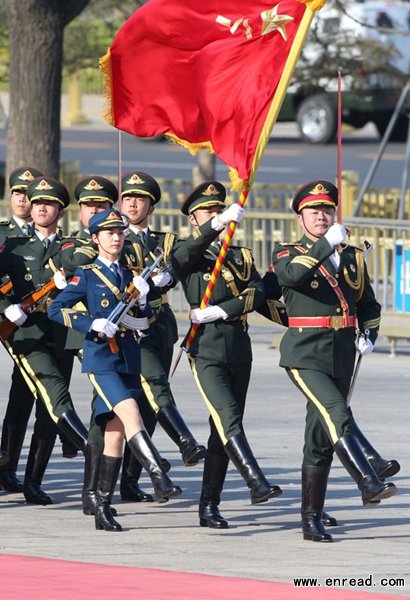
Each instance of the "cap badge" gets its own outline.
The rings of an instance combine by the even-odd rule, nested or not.
[[[133,174],[130,179],[125,183],[129,184],[143,184],[146,182],[137,174]]]
[[[103,186],[102,186],[93,179],[89,181],[89,183],[85,186],[84,187],[85,190],[102,190],[103,188]]]
[[[202,195],[207,196],[217,195],[220,193],[217,189],[213,184],[210,184],[202,193]]]
[[[26,170],[26,171],[18,176],[18,179],[24,181],[32,181],[34,178],[33,174],[28,170]]]
[[[329,194],[329,191],[323,186],[324,185],[320,183],[316,185],[315,188],[309,191],[309,194],[316,195],[325,194]]]
[[[51,190],[54,188],[44,179],[39,182],[35,189],[40,191]]]

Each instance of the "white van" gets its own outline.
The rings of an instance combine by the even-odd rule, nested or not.
[[[291,84],[277,121],[296,121],[302,138],[312,143],[327,143],[334,140],[337,128],[337,72],[340,66],[342,70],[342,121],[356,128],[362,127],[369,122],[374,122],[380,135],[384,133],[410,72],[410,3],[397,0],[358,2],[346,0],[341,11],[331,0],[315,17],[298,65],[294,80]],[[409,100],[405,105],[391,136],[391,140],[404,141],[407,135]],[[348,72],[354,63],[354,76]]]

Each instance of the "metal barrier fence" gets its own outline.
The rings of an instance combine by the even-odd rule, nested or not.
[[[373,190],[368,193],[363,205],[363,212],[370,212],[372,216],[354,217],[344,216],[344,222],[351,230],[351,243],[363,248],[364,239],[373,244],[374,248],[368,258],[368,268],[377,296],[385,311],[410,312],[410,306],[406,307],[407,286],[410,301],[410,222],[403,220],[381,218],[386,214],[393,214],[398,202],[400,190]],[[285,185],[255,184],[249,197],[245,219],[236,230],[233,243],[252,249],[257,267],[262,273],[269,267],[274,243],[282,241],[295,242],[301,234],[295,218],[289,209],[289,202],[295,190],[295,186]],[[191,187],[191,181],[159,179],[162,191],[162,199],[151,217],[150,225],[153,230],[174,232],[180,237],[186,237],[191,231],[187,218],[180,211],[180,207]],[[352,208],[357,186],[346,178],[343,187],[343,212],[347,216]],[[77,205],[73,202],[64,217],[63,230],[68,233],[79,228]],[[72,163],[64,167],[60,176],[71,192],[78,178],[78,165]],[[173,303],[176,310],[186,306],[181,290],[178,288],[173,294]],[[0,202],[0,216],[7,217],[9,210],[8,202]],[[238,193],[228,192],[227,205],[237,200]],[[407,198],[406,207],[410,208],[410,198]],[[229,183],[225,182],[228,189]],[[407,266],[409,273],[407,278]]]

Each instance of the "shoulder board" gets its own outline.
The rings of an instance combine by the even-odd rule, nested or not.
[[[0,219],[0,226],[8,226],[10,224],[10,220],[6,219]]]
[[[280,247],[287,247],[285,246],[295,247],[301,244],[297,242],[276,242],[275,244],[275,248]]]
[[[98,265],[94,263],[90,263],[90,264],[80,266],[79,268],[80,268],[84,270],[89,269],[100,269],[103,267],[100,265]]]
[[[66,237],[72,237],[77,238],[79,236],[80,232],[81,231],[78,230],[71,232],[69,236]]]
[[[346,247],[348,248],[351,248],[352,250],[357,251],[363,253],[364,251],[364,249],[360,247],[350,244]]]

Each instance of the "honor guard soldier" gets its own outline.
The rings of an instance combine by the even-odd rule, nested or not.
[[[80,238],[79,232],[62,240],[60,254],[62,265],[66,276],[71,278],[78,267],[89,264],[95,260],[98,255],[96,248],[92,241],[89,229],[89,221],[95,215],[112,207],[118,198],[118,191],[115,185],[105,177],[97,176],[92,176],[81,179],[75,187],[74,194],[79,206],[79,215],[83,232]],[[97,395],[94,389],[89,432],[85,458],[84,475],[84,481],[82,493],[82,504],[84,515],[95,515],[97,489],[100,461],[104,445],[104,433],[100,426],[95,420],[95,404]],[[153,495],[147,493],[139,487],[138,482],[141,474],[142,466],[125,445],[120,491],[122,500],[127,501],[154,501]],[[84,343],[84,335],[74,329],[67,328],[66,350],[73,352],[82,360],[82,350]],[[151,409],[144,400],[138,400],[141,416],[147,431],[151,435],[151,422],[156,420]],[[128,257],[128,264],[136,264],[136,259],[132,255],[132,260]],[[111,508],[112,513],[116,513],[115,509]],[[124,251],[120,259],[123,261]]]
[[[137,399],[141,391],[139,331],[147,329],[150,310],[146,298],[150,286],[142,276],[133,276],[132,270],[122,268],[118,261],[124,242],[124,231],[127,227],[118,211],[112,209],[95,214],[89,221],[89,229],[93,242],[98,247],[98,257],[95,262],[78,269],[68,286],[59,295],[49,310],[49,317],[57,322],[76,329],[85,335],[84,353],[81,371],[87,374],[98,394],[95,413],[97,418],[105,427],[104,450],[100,463],[95,520],[96,528],[111,531],[121,531],[121,526],[113,517],[110,504],[121,464],[124,435],[131,451],[149,474],[159,501],[163,502],[180,494],[182,490],[173,484],[162,468],[160,457],[145,429],[138,408]],[[118,323],[109,319],[110,315],[119,302],[131,282],[138,292],[137,303],[129,309]],[[86,309],[76,309],[81,302]]]
[[[22,493],[23,485],[17,476],[17,469],[22,447],[24,440],[28,422],[34,402],[34,396],[22,375],[19,367],[14,362],[11,387],[9,393],[9,399],[2,427],[1,447],[0,454],[8,455],[8,461],[2,467],[0,464],[0,489],[12,493]],[[31,205],[26,194],[28,185],[34,178],[43,175],[41,171],[33,167],[20,167],[15,169],[10,173],[9,180],[11,215],[10,219],[0,221],[0,245],[4,244],[5,239],[10,236],[16,236],[31,235],[33,228],[33,223],[31,215]],[[16,358],[9,341],[4,341],[3,345],[15,362]],[[2,311],[8,304],[1,307]]]
[[[216,181],[208,181],[196,187],[187,198],[181,209],[194,227],[193,235],[176,243],[172,256],[172,265],[182,284],[191,309],[190,315],[192,322],[200,325],[197,335],[189,349],[190,365],[196,382],[210,412],[210,434],[205,460],[199,508],[200,526],[215,528],[228,528],[228,523],[219,512],[220,497],[230,458],[250,489],[252,504],[262,503],[281,494],[281,488],[267,481],[250,448],[243,429],[243,417],[247,390],[250,378],[252,355],[246,315],[264,301],[263,283],[256,270],[251,252],[246,248],[230,247],[220,276],[217,280],[209,305],[205,308],[199,308],[220,251],[218,240],[220,234],[231,221],[240,222],[245,211],[237,203],[224,210],[226,191],[223,185]]]
[[[150,335],[141,339],[141,377],[143,393],[139,401],[140,410],[145,406],[144,415],[151,412],[151,418],[146,417],[150,425],[149,434],[153,434],[157,420],[165,431],[180,450],[185,466],[194,466],[205,456],[206,449],[196,441],[177,408],[169,383],[169,374],[172,361],[174,345],[178,339],[178,334],[176,320],[168,301],[167,291],[176,285],[175,275],[170,271],[169,258],[176,239],[175,234],[152,231],[149,227],[149,219],[161,197],[161,190],[156,180],[147,173],[140,171],[132,171],[122,176],[120,211],[129,221],[129,233],[127,237],[127,244],[131,244],[136,258],[136,266],[143,268],[153,263],[160,249],[164,252],[163,266],[151,279],[155,286],[148,295],[148,301],[155,315],[155,322],[150,329]],[[126,491],[127,473],[123,471],[122,483],[123,487],[123,495]],[[132,495],[131,482],[128,478],[129,491]]]
[[[63,184],[50,177],[40,177],[33,180],[28,187],[27,194],[32,206],[31,212],[34,223],[34,233],[29,237],[7,238],[1,257],[0,276],[7,274],[13,283],[13,297],[3,299],[8,305],[4,312],[5,317],[17,327],[10,337],[13,350],[41,401],[37,405],[37,420],[31,442],[23,487],[23,492],[28,502],[38,504],[51,504],[53,499],[41,490],[41,482],[54,445],[57,428],[63,432],[79,450],[85,451],[87,431],[76,413],[68,389],[74,359],[60,347],[64,330],[49,321],[47,314],[47,305],[57,290],[52,290],[46,303],[34,303],[28,314],[22,309],[21,303],[26,296],[33,293],[46,284],[59,289],[66,285],[65,278],[60,270],[59,255],[60,239],[56,232],[59,220],[70,201],[69,195]]]
[[[272,260],[277,277],[282,289],[287,311],[289,326],[282,339],[280,365],[285,368],[290,378],[308,400],[302,470],[302,525],[304,539],[320,542],[331,542],[332,538],[324,529],[321,519],[329,471],[334,451],[361,491],[363,504],[370,505],[393,495],[396,491],[394,484],[382,482],[375,469],[371,457],[367,458],[347,405],[347,399],[356,357],[356,326],[359,330],[357,345],[360,354],[371,353],[378,334],[380,319],[380,306],[375,298],[361,250],[347,244],[347,231],[343,225],[335,223],[335,212],[338,202],[338,190],[330,181],[316,180],[302,185],[294,195],[291,205],[303,230],[303,236],[298,242],[277,244]],[[396,461],[387,461],[393,468]]]

